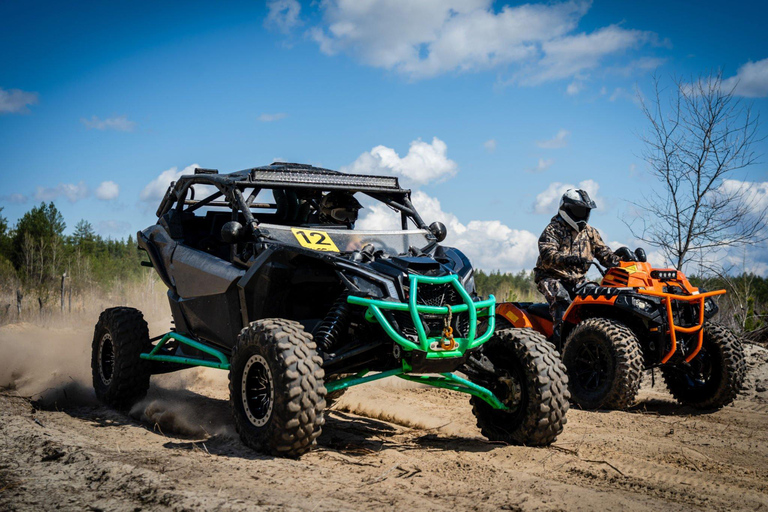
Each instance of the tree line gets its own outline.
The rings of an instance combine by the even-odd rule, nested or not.
[[[71,302],[71,295],[94,289],[106,291],[115,286],[145,277],[148,270],[140,266],[141,257],[133,237],[118,240],[102,237],[96,233],[91,223],[85,220],[78,221],[72,235],[65,235],[66,223],[60,211],[51,202],[41,204],[32,208],[22,216],[14,226],[10,226],[0,207],[0,286],[2,290],[2,306],[7,314],[12,309],[21,308],[22,302],[35,304],[41,310],[59,305],[59,301]]]

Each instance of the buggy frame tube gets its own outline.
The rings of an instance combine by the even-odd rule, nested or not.
[[[186,364],[192,366],[203,366],[218,369],[229,370],[230,364],[226,355],[219,351],[206,345],[175,332],[171,331],[163,336],[162,338],[149,353],[144,353],[140,354],[140,358],[145,360]],[[159,354],[159,352],[162,348],[171,338],[181,343],[199,350],[218,359],[218,362],[198,358]]]
[[[405,303],[373,299],[351,295],[346,299],[351,304],[367,306],[366,319],[380,323],[386,334],[407,351],[418,350],[425,351],[427,359],[460,357],[467,351],[482,345],[492,336],[495,329],[495,299],[493,295],[483,301],[474,302],[469,294],[460,283],[458,275],[453,274],[445,276],[435,277],[416,275],[409,275],[410,287],[409,302]],[[466,312],[469,316],[469,331],[465,338],[456,338],[458,348],[451,350],[434,350],[429,347],[434,341],[439,341],[440,337],[428,337],[420,318],[419,314],[448,315],[449,312],[457,314]],[[419,283],[432,284],[450,284],[456,289],[463,301],[463,304],[447,306],[433,306],[417,304]],[[418,342],[407,339],[395,330],[383,314],[382,310],[410,312],[418,337]],[[487,309],[488,327],[483,335],[476,337],[476,327],[479,309]]]
[[[353,376],[326,383],[325,387],[328,393],[349,388],[349,387],[389,377],[396,376],[405,380],[465,393],[478,397],[495,409],[504,410],[510,410],[491,391],[484,387],[450,373],[442,373],[438,375],[416,375],[407,373],[402,369],[398,368],[375,374],[369,374],[365,371]]]

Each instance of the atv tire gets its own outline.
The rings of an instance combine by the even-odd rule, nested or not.
[[[323,424],[326,392],[321,358],[316,354],[316,345],[311,335],[304,331],[298,322],[282,319],[266,319],[253,322],[241,331],[231,357],[230,378],[230,400],[236,428],[244,444],[257,451],[279,456],[296,458],[308,451],[315,445]]]
[[[584,409],[610,409],[623,410],[633,405],[642,380],[643,362],[641,347],[635,334],[621,322],[607,318],[589,318],[576,326],[569,334],[563,349],[563,360],[568,372],[571,396],[574,403]]]
[[[127,409],[146,396],[150,381],[150,362],[141,359],[139,355],[152,349],[147,324],[141,312],[133,308],[119,307],[108,309],[102,312],[96,325],[92,345],[92,358],[91,362],[93,386],[98,399],[108,405],[118,409]]]
[[[689,364],[661,367],[662,374],[669,391],[678,402],[701,409],[719,409],[731,403],[742,388],[746,372],[746,363],[741,341],[728,329],[718,324],[705,324],[704,329],[704,338],[701,351]]]
[[[482,353],[498,369],[509,373],[504,377],[496,376],[493,384],[487,387],[507,406],[516,405],[511,411],[494,409],[482,399],[473,396],[470,400],[478,427],[487,439],[516,445],[539,446],[551,444],[562,431],[567,420],[565,416],[569,407],[568,381],[565,369],[555,348],[544,336],[530,329],[511,328],[499,331],[482,348]]]

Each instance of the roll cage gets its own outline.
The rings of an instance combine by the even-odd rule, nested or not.
[[[409,218],[419,229],[430,231],[410,201],[411,190],[400,188],[397,177],[348,174],[302,164],[276,162],[267,166],[257,167],[221,175],[214,169],[195,168],[194,174],[181,176],[177,181],[171,183],[164,196],[156,213],[159,219],[174,209],[179,213],[192,212],[204,207],[227,207],[232,209],[232,220],[238,220],[241,214],[247,234],[259,236],[260,219],[254,215],[253,208],[270,208],[280,211],[281,203],[255,203],[257,196],[263,190],[271,190],[285,201],[285,197],[307,196],[322,191],[342,190],[352,193],[363,193],[400,213],[402,230],[408,229]],[[194,185],[202,185],[214,188],[209,195],[196,199]],[[272,223],[281,223],[279,218],[271,220]],[[243,194],[246,189],[252,189],[248,195]]]

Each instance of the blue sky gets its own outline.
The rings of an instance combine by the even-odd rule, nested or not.
[[[768,99],[768,6],[763,2],[699,2],[694,10],[683,2],[561,2],[523,4],[477,0],[260,2],[0,2],[0,205],[11,223],[40,200],[53,200],[65,216],[70,231],[81,217],[89,220],[103,236],[124,237],[152,223],[159,191],[180,171],[193,164],[230,171],[269,163],[275,159],[311,163],[337,169],[395,173],[413,188],[427,219],[448,223],[451,239],[483,268],[530,269],[536,257],[535,240],[553,213],[562,186],[582,184],[596,191],[599,207],[591,219],[612,245],[635,241],[621,219],[655,182],[647,176],[638,134],[646,128],[635,92],[650,93],[651,74],[656,71],[664,80],[722,69],[726,78],[740,79],[737,92],[767,119]],[[768,165],[762,162],[737,176],[768,196]],[[749,252],[750,268],[768,275],[768,257],[764,247]],[[376,212],[368,208],[368,226],[376,225]],[[762,141],[755,149],[768,156],[768,143]]]

